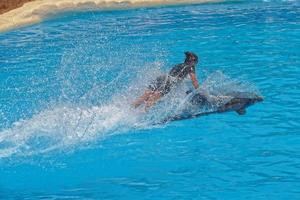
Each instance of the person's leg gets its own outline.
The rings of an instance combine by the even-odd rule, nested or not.
[[[155,91],[157,92],[153,92],[146,101],[145,110],[147,110],[157,102],[162,96],[161,92]]]
[[[148,90],[146,90],[143,95],[138,98],[133,102],[133,106],[136,108],[140,106],[142,104],[147,101],[153,92],[154,91]]]

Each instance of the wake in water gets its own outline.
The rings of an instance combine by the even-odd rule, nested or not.
[[[0,158],[5,158],[15,156],[23,157],[48,154],[52,152],[75,150],[85,147],[90,147],[94,144],[110,136],[123,133],[136,129],[152,128],[154,124],[161,121],[168,116],[179,113],[186,100],[186,92],[191,84],[189,80],[165,96],[146,114],[131,107],[131,102],[143,92],[152,79],[161,73],[162,67],[168,65],[159,61],[169,58],[159,44],[151,43],[151,52],[147,52],[147,62],[144,58],[145,53],[140,49],[139,45],[126,44],[127,51],[118,50],[122,41],[119,36],[123,29],[116,30],[117,34],[113,34],[108,38],[103,35],[81,35],[74,39],[70,49],[65,51],[61,64],[55,72],[47,71],[49,79],[44,83],[38,71],[33,71],[36,75],[36,79],[42,83],[39,88],[43,93],[46,89],[51,99],[44,99],[39,96],[28,96],[27,101],[16,99],[17,103],[3,105],[0,109]],[[233,90],[238,91],[247,91],[252,90],[248,84],[241,84],[237,81],[231,79],[220,72],[212,73],[200,86],[209,94],[220,95],[227,91]],[[24,80],[28,87],[37,87],[34,79]],[[28,90],[22,90],[23,85],[15,91],[27,94]],[[27,113],[32,106],[38,112]],[[42,106],[35,108],[37,100]],[[47,89],[51,84],[56,86],[51,89]],[[38,94],[40,91],[32,91]],[[2,113],[1,109],[7,111]]]
[[[49,66],[45,66],[49,80],[45,81],[38,71],[32,71],[36,78],[23,80],[27,85],[15,86],[14,91],[26,94],[24,99],[13,99],[13,103],[8,102],[0,106],[0,158],[5,158],[13,156],[25,156],[41,155],[59,151],[67,151],[84,147],[89,147],[111,135],[123,133],[136,127],[144,127],[137,118],[141,115],[130,108],[131,101],[153,76],[160,72],[160,67],[165,65],[158,60],[166,60],[161,58],[163,51],[159,49],[160,54],[150,53],[148,63],[141,59],[144,55],[139,46],[128,44],[127,51],[119,51],[120,41],[118,33],[122,30],[116,30],[117,34],[108,38],[104,35],[80,35],[73,40],[70,48],[64,52],[59,68],[51,71]],[[30,92],[38,94],[46,92],[46,97],[27,95]],[[144,77],[139,78],[139,74],[147,74],[148,79]],[[27,112],[32,106],[35,111]],[[158,51],[153,44],[152,51]],[[33,84],[37,81],[44,84]],[[29,91],[22,88],[33,88]],[[11,92],[8,97],[15,95]]]
[[[134,124],[136,118],[127,111],[129,110],[122,109],[116,105],[112,104],[106,106],[98,107],[84,108],[68,106],[60,106],[47,110],[43,111],[29,119],[19,121],[13,124],[12,128],[5,130],[0,133],[0,157],[7,157],[16,154],[24,155],[26,156],[44,153],[59,149],[62,150],[78,144],[84,144],[99,139],[103,139],[110,135],[130,127],[130,124]]]
[[[172,91],[167,95],[147,113],[144,113],[133,109],[130,104],[136,92],[136,87],[129,87],[123,92],[118,93],[113,96],[109,102],[103,105],[81,106],[70,104],[55,105],[39,113],[28,119],[18,121],[12,124],[11,128],[4,130],[0,133],[0,158],[9,157],[13,155],[18,156],[30,156],[40,154],[44,154],[58,150],[65,151],[80,146],[87,146],[100,140],[100,141],[112,135],[123,133],[133,129],[148,128],[170,116],[178,113],[187,100],[185,92],[188,90],[190,83],[187,81],[178,88]],[[231,79],[220,72],[216,72],[208,76],[200,88],[207,93],[216,96],[223,95],[231,91],[253,91],[257,92],[254,87],[249,87],[249,84],[243,84],[237,81]],[[206,112],[208,108],[203,107],[201,111]],[[227,102],[219,102],[221,104]]]

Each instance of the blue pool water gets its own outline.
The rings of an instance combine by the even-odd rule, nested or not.
[[[300,1],[245,1],[224,3],[109,11],[65,13],[39,24],[0,34],[0,199],[289,199],[300,199],[300,86]],[[129,109],[128,103],[139,95],[152,78],[176,64],[182,62],[186,50],[194,51],[201,57],[197,71],[201,84],[219,91],[234,89],[259,92],[266,101],[249,108],[246,115],[240,117],[235,113],[226,113],[156,126],[150,124],[173,111],[182,100],[180,90],[184,91],[190,82],[185,82],[181,89],[168,96],[145,117]]]

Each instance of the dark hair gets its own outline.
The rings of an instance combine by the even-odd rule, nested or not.
[[[195,53],[187,51],[188,52],[184,52],[186,56],[185,61],[185,63],[192,63],[190,62],[194,63],[197,63],[198,61],[198,57]]]

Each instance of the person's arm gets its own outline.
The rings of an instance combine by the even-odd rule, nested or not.
[[[192,83],[195,89],[199,88],[199,82],[198,81],[195,73],[191,73],[189,74],[192,81]]]

